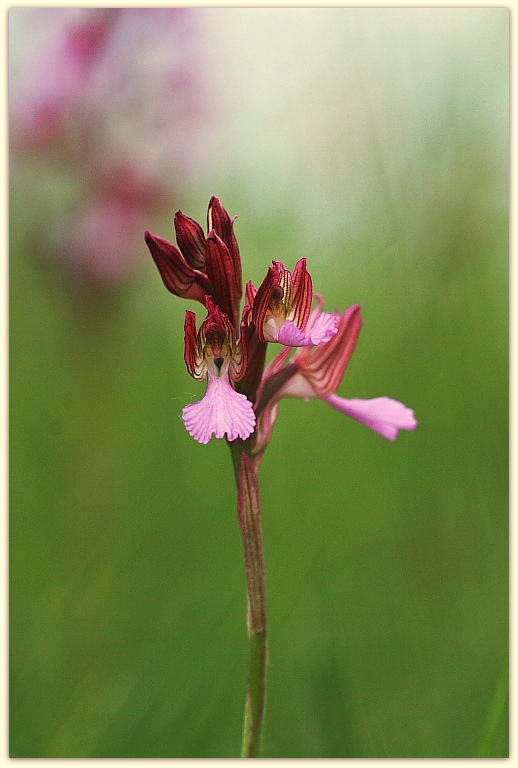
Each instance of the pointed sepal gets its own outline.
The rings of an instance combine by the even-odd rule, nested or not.
[[[236,296],[232,260],[227,246],[215,231],[211,230],[207,237],[206,268],[208,278],[213,288],[213,295],[218,304],[231,321],[233,327],[237,330],[239,298]]]
[[[223,206],[218,198],[213,196],[209,202],[207,220],[208,218],[208,231],[214,230],[227,247],[231,258],[233,271],[234,295],[237,301],[240,301],[242,294],[242,272],[241,261],[238,243],[234,233],[234,229],[233,225],[236,217],[231,218],[226,210]]]
[[[184,327],[184,339],[185,345],[184,358],[188,371],[192,377],[202,381],[206,376],[206,367],[204,364],[202,352],[200,348],[196,326],[196,317],[195,313],[191,311],[186,312]]]
[[[281,286],[281,273],[275,262],[273,266],[269,268],[264,279],[253,297],[252,312],[251,318],[256,328],[260,339],[264,342],[269,341],[269,337],[265,335],[264,326],[267,314],[270,310],[272,306],[278,306],[283,297],[284,292]],[[248,295],[248,284],[247,286],[247,297]],[[252,292],[250,288],[250,296]]]
[[[297,263],[293,272],[292,279],[292,289],[291,304],[288,315],[288,318],[294,322],[298,328],[305,330],[311,309],[313,297],[313,288],[312,279],[306,267],[307,259],[302,257]]]
[[[296,354],[295,362],[317,396],[323,399],[335,392],[341,382],[356,345],[362,325],[360,305],[353,305],[341,317],[337,312],[335,315],[338,331],[327,343],[314,347],[306,347]],[[325,313],[312,316],[313,328],[318,324],[319,320]]]

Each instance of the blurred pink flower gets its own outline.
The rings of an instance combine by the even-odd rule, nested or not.
[[[199,53],[201,37],[195,8],[23,8],[10,10],[10,145],[14,163],[39,162],[34,184],[39,185],[43,203],[49,187],[45,175],[63,179],[71,193],[48,226],[49,244],[59,251],[74,272],[96,280],[113,280],[130,272],[141,251],[138,233],[146,220],[154,219],[174,202],[179,188],[203,161],[197,140],[199,128],[209,121]]]

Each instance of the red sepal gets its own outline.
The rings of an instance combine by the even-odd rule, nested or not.
[[[263,331],[263,325],[265,320],[266,314],[270,307],[275,288],[281,285],[281,272],[278,266],[279,262],[274,262],[272,267],[269,268],[266,276],[257,291],[253,300],[252,313],[252,320],[256,328],[260,339],[264,342],[267,340]]]
[[[208,231],[214,230],[228,248],[232,263],[234,280],[234,294],[237,303],[241,299],[242,293],[242,272],[240,254],[238,245],[233,228],[233,223],[236,219],[231,219],[228,213],[221,203],[219,199],[213,196],[209,201],[208,212]]]
[[[213,288],[212,293],[214,300],[228,317],[235,329],[237,329],[239,297],[236,297],[231,256],[227,247],[221,239],[213,229],[207,236],[206,269],[208,278]]]
[[[254,303],[255,297],[258,291],[250,280],[246,285],[245,296],[245,303],[246,307],[252,308]]]
[[[292,278],[292,288],[291,305],[288,316],[301,330],[305,330],[308,318],[310,313],[313,296],[313,290],[312,279],[306,267],[306,258],[302,258],[297,263],[293,272]]]
[[[341,318],[336,312],[338,331],[331,340],[315,347],[304,347],[298,352],[294,361],[301,370],[318,397],[325,398],[334,393],[340,384],[357,343],[362,324],[360,305],[352,305]]]
[[[202,363],[202,358],[199,347],[196,329],[196,317],[195,313],[191,311],[187,311],[185,316],[184,333],[185,347],[184,358],[189,374],[195,378],[199,379],[203,378],[202,373],[203,368]]]

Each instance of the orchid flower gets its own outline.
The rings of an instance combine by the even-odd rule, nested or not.
[[[309,331],[305,332],[313,298],[312,279],[306,267],[306,259],[302,258],[296,265],[293,274],[279,261],[274,261],[257,292],[250,283],[250,291],[255,294],[252,313],[252,318],[262,341],[275,342],[292,347],[317,345],[329,340],[337,331],[335,319],[332,315],[322,313]]]
[[[196,334],[196,315],[188,310],[185,320],[185,360],[189,373],[198,380],[209,379],[206,394],[202,400],[184,407],[183,416],[187,431],[199,442],[204,444],[210,441],[213,434],[218,438],[222,438],[226,435],[228,440],[245,439],[253,432],[256,420],[252,404],[244,395],[239,393],[233,388],[231,380],[237,381],[245,367],[243,353],[240,343],[235,340],[234,329],[226,316],[208,295],[206,299],[208,315]]]
[[[260,415],[255,451],[259,452],[265,448],[269,442],[277,414],[279,400],[284,397],[297,397],[307,401],[320,398],[336,409],[357,420],[387,439],[393,441],[397,438],[400,430],[414,431],[418,424],[413,411],[399,401],[386,397],[370,399],[346,399],[336,394],[355,348],[362,325],[360,304],[351,307],[342,315],[335,313],[338,332],[328,343],[302,349],[295,354],[290,365],[285,365],[289,355],[282,352],[274,359],[264,375],[257,410]],[[318,296],[318,305],[311,315],[308,324],[310,329],[317,324],[322,313],[323,300]]]
[[[242,287],[240,254],[233,227],[234,222],[218,199],[213,197],[209,204],[207,237],[198,223],[178,211],[175,218],[177,246],[146,231],[145,238],[166,288],[175,295],[203,303],[208,313],[197,332],[195,313],[187,310],[185,320],[185,361],[189,372],[195,379],[208,381],[205,397],[183,408],[183,417],[188,433],[203,445],[214,437],[227,439],[232,455],[237,487],[237,508],[244,546],[247,582],[248,611],[247,616],[250,644],[250,671],[245,708],[242,757],[258,757],[264,711],[268,660],[265,571],[264,566],[258,475],[260,462],[271,437],[281,398],[292,396],[306,400],[321,398],[333,407],[357,419],[389,440],[394,440],[401,429],[414,430],[417,424],[412,410],[397,401],[384,397],[371,400],[346,399],[336,394],[356,344],[361,326],[360,306],[354,305],[342,315],[323,313],[323,299],[314,293],[305,258],[299,259],[292,274],[281,261],[274,261],[258,290],[249,282],[246,287],[245,305],[240,318]],[[265,370],[266,351],[269,341],[283,344],[282,349]],[[318,306],[310,311],[314,297]]]

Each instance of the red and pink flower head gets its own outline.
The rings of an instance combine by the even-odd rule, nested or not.
[[[415,430],[417,423],[413,411],[397,401],[384,397],[367,400],[342,398],[336,394],[356,345],[362,324],[359,305],[354,305],[342,315],[322,312],[323,300],[313,292],[312,280],[303,257],[291,273],[280,261],[274,261],[258,290],[249,282],[246,287],[246,303],[240,320],[240,302],[242,294],[241,260],[232,220],[218,199],[213,197],[209,203],[207,236],[198,223],[178,211],[175,217],[177,246],[146,231],[146,241],[166,287],[175,295],[203,303],[208,314],[197,331],[195,314],[188,310],[185,321],[185,360],[189,373],[196,379],[209,381],[204,399],[183,408],[183,418],[188,431],[199,443],[208,443],[213,437],[247,441],[249,453],[261,454],[270,442],[280,399],[291,396],[308,400],[319,398],[361,422],[389,440],[395,440],[400,430]],[[271,341],[284,347],[265,370],[266,347]],[[315,297],[318,305],[310,310]]]
[[[312,346],[329,340],[337,331],[335,320],[332,315],[322,314],[318,322],[309,332],[305,332],[310,313],[313,296],[312,279],[306,267],[306,259],[302,258],[296,265],[293,274],[279,261],[274,261],[257,292],[251,285],[251,291],[255,294],[252,311],[252,319],[262,341],[278,342],[287,346]]]
[[[197,380],[209,379],[205,396],[202,400],[183,408],[183,417],[187,430],[198,442],[205,443],[210,441],[213,434],[218,438],[226,437],[230,441],[240,438],[245,439],[254,431],[256,419],[252,404],[245,395],[237,392],[233,384],[241,378],[246,367],[246,353],[240,341],[236,340],[234,329],[227,316],[214,302],[209,295],[206,299],[208,314],[196,333],[196,315],[188,310],[185,320],[185,360],[189,373]]]

